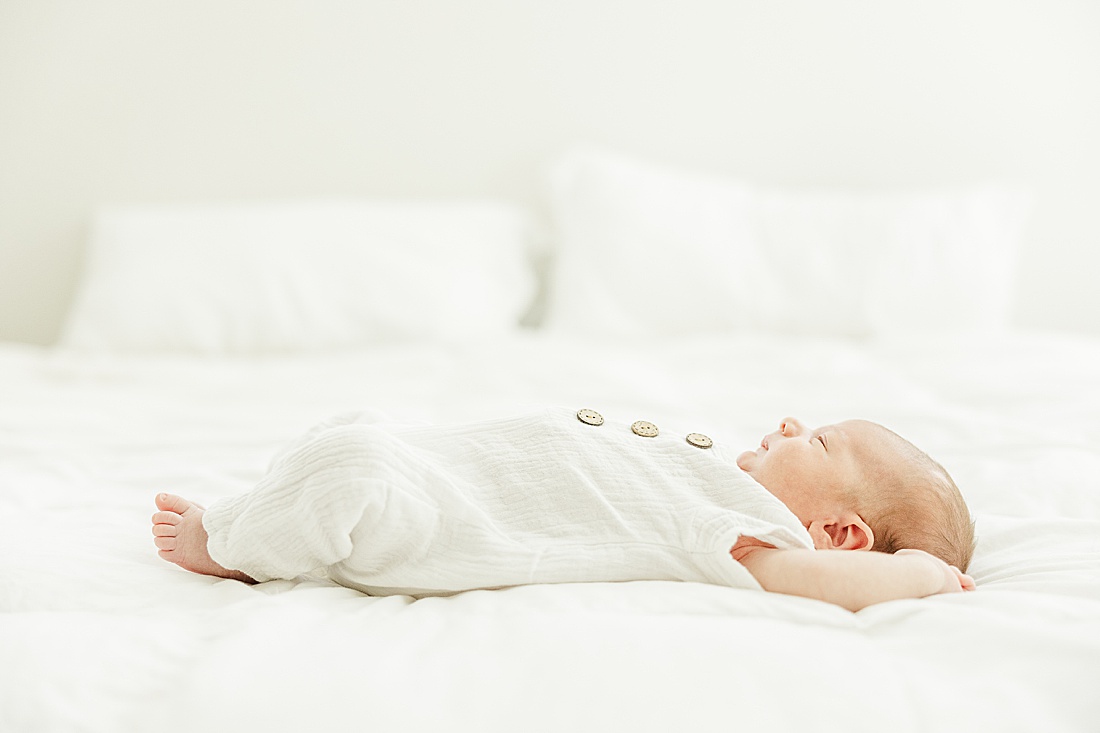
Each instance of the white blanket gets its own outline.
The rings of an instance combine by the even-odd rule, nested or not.
[[[256,580],[290,579],[319,570],[338,583],[375,595],[424,596],[535,583],[614,582],[637,580],[679,580],[760,589],[750,574],[729,555],[742,534],[781,548],[813,549],[809,535],[789,509],[738,467],[730,447],[707,436],[704,448],[685,440],[700,433],[656,428],[651,422],[606,419],[596,411],[550,407],[510,417],[452,425],[409,427],[374,423],[370,415],[352,415],[325,422],[284,453],[255,489],[212,506],[202,517],[212,558],[224,567],[240,570]]]
[[[454,346],[407,346],[339,356],[265,360],[81,359],[25,347],[0,347],[0,731],[59,731],[220,730],[312,730],[651,731],[727,729],[885,731],[1091,731],[1100,715],[1100,392],[1100,343],[1034,336],[1001,342],[918,343],[875,347],[841,342],[764,339],[698,339],[622,344],[531,338]],[[595,407],[606,415],[692,429],[749,449],[789,414],[813,425],[854,417],[876,420],[905,436],[949,468],[977,517],[976,592],[879,604],[855,614],[812,600],[700,583],[668,581],[538,585],[415,600],[407,596],[373,597],[321,580],[279,580],[254,586],[187,573],[157,558],[149,527],[155,493],[169,490],[208,505],[256,485],[278,449],[329,414],[370,407],[411,420],[454,422],[486,419],[543,403]]]

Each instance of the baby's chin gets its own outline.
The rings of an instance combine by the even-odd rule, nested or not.
[[[744,471],[749,472],[755,464],[756,454],[754,451],[746,451],[737,456],[736,463],[739,468]]]

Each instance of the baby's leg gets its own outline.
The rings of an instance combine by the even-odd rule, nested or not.
[[[202,523],[204,508],[175,495],[163,493],[157,496],[155,501],[159,511],[152,516],[154,541],[158,548],[160,557],[192,572],[254,583],[254,579],[239,571],[225,568],[214,561],[207,550],[208,535]]]
[[[205,553],[215,566],[236,570],[259,582],[277,579],[291,579],[345,561],[354,551],[353,535],[366,516],[372,522],[383,513],[387,502],[389,476],[392,472],[390,438],[378,428],[363,424],[337,425],[310,435],[296,447],[284,453],[252,490],[219,501],[204,512],[196,509],[203,531]]]

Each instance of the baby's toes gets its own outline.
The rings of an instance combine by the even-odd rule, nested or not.
[[[154,539],[154,543],[160,550],[171,551],[176,548],[177,540],[176,536],[156,536]]]
[[[183,514],[191,508],[193,503],[177,495],[166,493],[160,493],[155,498],[155,503],[158,509],[162,511],[174,512],[178,514]]]
[[[177,513],[168,511],[158,511],[152,515],[152,524],[165,524],[174,525],[179,524],[182,520],[181,515]]]
[[[173,537],[178,535],[178,528],[176,525],[168,524],[154,524],[152,527],[152,534],[156,537],[166,537],[170,536]]]

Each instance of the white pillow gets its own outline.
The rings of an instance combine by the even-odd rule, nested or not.
[[[982,332],[1006,329],[1027,197],[1017,191],[989,188],[971,191],[918,194],[797,193],[760,189],[736,180],[650,164],[601,150],[577,149],[563,157],[551,170],[550,190],[557,245],[551,273],[546,319],[548,329],[595,336],[637,336],[741,330],[844,336],[903,335],[921,331]]]
[[[94,218],[85,275],[61,339],[61,346],[74,349],[137,352],[183,352],[244,354],[352,348],[396,340],[482,338],[513,332],[534,297],[535,282],[528,250],[529,219],[521,210],[500,203],[326,202],[254,205],[167,206],[105,210]]]

